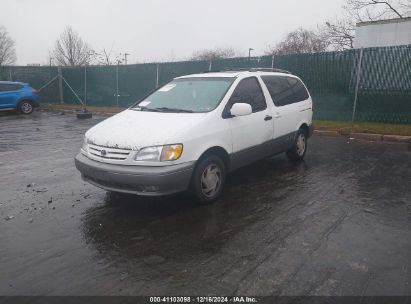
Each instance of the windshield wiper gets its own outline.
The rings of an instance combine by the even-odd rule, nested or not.
[[[159,110],[155,109],[153,109],[145,107],[138,106],[133,108],[132,109],[132,110],[137,111],[148,111],[155,112],[159,112]]]
[[[184,113],[193,113],[193,111],[191,110],[182,109],[174,108],[163,107],[160,107],[152,109],[155,110],[163,112],[167,112]]]

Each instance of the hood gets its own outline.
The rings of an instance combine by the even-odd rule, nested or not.
[[[172,144],[178,142],[171,142],[176,134],[190,128],[206,115],[206,113],[172,113],[126,110],[105,120],[90,129],[86,133],[86,137],[90,143],[107,147],[112,147],[137,150],[144,147],[167,144]]]

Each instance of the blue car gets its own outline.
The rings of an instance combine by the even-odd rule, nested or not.
[[[0,110],[16,110],[24,114],[30,114],[33,112],[34,108],[39,106],[40,98],[38,94],[38,91],[29,86],[27,83],[16,82],[12,82],[0,81]]]

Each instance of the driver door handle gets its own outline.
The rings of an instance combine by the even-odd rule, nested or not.
[[[276,119],[281,117],[280,113],[276,113],[276,115],[274,116]]]
[[[272,120],[272,116],[266,115],[264,119],[265,121],[269,121]]]

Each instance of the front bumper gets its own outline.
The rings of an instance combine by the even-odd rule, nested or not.
[[[92,160],[80,153],[75,158],[75,164],[77,168],[81,173],[84,180],[96,186],[106,190],[127,193],[149,196],[158,196],[171,194],[187,190],[189,185],[195,162],[166,166],[157,167],[137,166],[130,166],[107,164]]]

